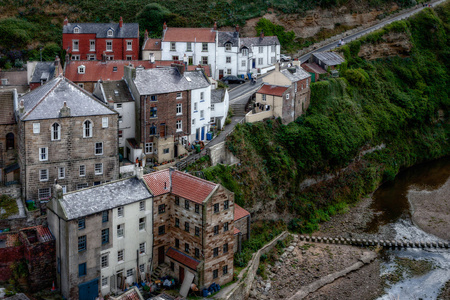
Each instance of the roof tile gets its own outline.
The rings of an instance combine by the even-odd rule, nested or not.
[[[175,249],[171,247],[168,250],[166,255],[170,258],[171,258],[184,265],[195,271],[196,271],[197,267],[200,262],[200,261],[197,260]]]
[[[262,94],[272,95],[281,97],[284,93],[289,87],[273,85],[265,84],[257,91],[257,93]]]
[[[168,28],[164,35],[163,40],[165,42],[199,42],[214,43],[215,41],[216,33],[213,29],[209,28]]]
[[[249,216],[250,214],[249,212],[237,204],[235,202],[234,207],[234,221],[236,221],[242,218]]]

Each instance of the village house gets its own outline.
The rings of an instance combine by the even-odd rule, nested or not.
[[[234,237],[235,235],[234,252],[241,252],[242,243],[250,239],[250,235],[251,231],[250,229],[251,221],[251,217],[249,212],[241,207],[235,202],[234,217]]]
[[[217,24],[212,28],[171,28],[164,24],[163,29],[163,35],[161,45],[161,60],[181,61],[188,65],[209,65],[211,69],[212,78],[216,80],[228,75],[234,75],[239,76],[271,66],[280,59],[280,44],[276,36],[271,36],[265,37],[263,33],[258,37],[240,38],[238,26],[234,32],[222,32],[217,30]]]
[[[311,54],[311,56],[309,60],[310,63],[314,63],[318,65],[323,69],[326,71],[333,70],[334,70],[337,65],[339,65],[345,61],[345,59],[335,52],[316,52]]]
[[[63,30],[63,47],[67,52],[71,54],[70,60],[101,60],[104,54],[106,60],[135,60],[139,59],[139,25],[136,23],[124,23],[121,16],[119,23],[69,23],[67,17],[64,21]]]
[[[63,69],[61,65],[59,57],[56,57],[54,62],[45,62],[31,61],[27,62],[27,74],[29,81],[30,91],[40,86],[57,77],[63,73]]]
[[[27,76],[26,64],[25,67],[24,69],[14,70],[0,70],[0,90],[6,91],[7,90],[16,90],[19,95],[21,95],[29,91],[29,84]]]
[[[142,179],[143,171],[141,167],[136,177],[115,181],[69,193],[63,194],[61,185],[55,185],[52,199],[47,205],[47,216],[49,227],[57,240],[56,247],[56,257],[58,264],[57,282],[63,296],[67,299],[94,299],[100,293],[104,295],[124,290],[134,282],[144,279],[151,270],[153,242],[152,221],[152,196]]]
[[[117,179],[119,174],[118,149],[118,114],[87,92],[63,77],[59,76],[18,99],[15,105],[18,122],[18,154],[20,169],[20,180],[22,184],[22,197],[26,199],[48,199],[51,195],[51,186],[56,179],[65,192],[71,191]]]
[[[17,92],[14,88],[13,90],[0,91],[0,169],[0,184],[10,184],[14,182],[18,182],[20,178],[18,159],[17,151],[18,147],[17,143],[18,141],[18,127],[15,116],[14,109],[14,105],[18,97]]]
[[[327,73],[327,71],[320,67],[318,64],[314,63],[310,63],[306,62],[306,63],[301,64],[301,66],[303,69],[311,74],[311,82],[316,82],[320,80],[320,77]]]
[[[310,89],[311,75],[302,69],[299,65],[294,63],[294,65],[290,64],[276,64],[275,71],[270,73],[262,79],[264,84],[256,93],[252,111],[246,115],[246,122],[256,122],[268,118],[281,118],[282,123],[285,124],[292,122],[304,113],[308,109],[310,101]]]
[[[230,282],[233,278],[234,232],[234,215],[235,211],[234,194],[229,191],[222,186],[179,171],[168,169],[144,175],[144,180],[154,196],[153,203],[154,236],[153,263],[155,268],[164,264],[168,265],[172,275],[181,282],[186,278],[190,279],[189,285],[193,281],[200,287],[207,287],[214,282],[220,285]]]
[[[162,40],[160,39],[152,39],[148,37],[148,32],[146,29],[144,36],[144,42],[142,48],[142,60],[154,61],[158,61],[161,60],[161,46]]]
[[[229,96],[228,89],[213,89],[211,92],[211,104],[210,108],[211,118],[211,127],[215,126],[216,129],[220,130],[224,127],[226,118],[228,114],[229,108]]]
[[[118,119],[119,123],[118,139],[120,148],[126,147],[126,140],[135,138],[135,103],[126,83],[123,79],[119,81],[110,81],[104,82],[100,81],[96,84],[93,95],[105,103],[119,113]],[[124,152],[126,158],[134,159],[130,157],[130,150]]]
[[[206,134],[209,130],[211,95],[211,86],[203,71],[197,71],[185,72],[185,65],[173,65],[175,67],[150,69],[137,69],[126,67],[124,77],[135,100],[136,110],[136,142],[139,147],[145,150],[143,154],[147,160],[151,159],[159,163],[173,159],[178,156],[187,152],[186,147],[195,140],[206,140]]]

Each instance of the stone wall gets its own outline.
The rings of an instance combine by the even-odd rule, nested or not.
[[[236,157],[226,148],[225,142],[226,141],[218,143],[218,144],[211,147],[207,148],[207,153],[210,157],[211,162],[212,166],[214,166],[220,163],[221,164],[225,164],[232,165],[238,163],[239,163],[240,160]]]
[[[238,283],[224,299],[228,300],[239,299],[247,299],[259,266],[260,260],[261,255],[269,252],[276,244],[279,240],[283,240],[290,234],[285,231],[262,248],[253,254],[252,258],[246,268],[242,270],[238,277]]]
[[[19,261],[23,258],[24,254],[24,246],[19,244],[16,246],[8,247],[4,248],[0,248],[0,281],[7,281],[12,277],[12,272],[11,265],[15,262]],[[3,234],[0,239],[6,238],[6,234]]]

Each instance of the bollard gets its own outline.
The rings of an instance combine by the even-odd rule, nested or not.
[[[327,243],[327,238],[325,236],[323,239],[323,243]]]
[[[422,247],[421,246],[420,242],[416,241],[415,244],[416,247],[418,248]]]
[[[355,245],[356,241],[355,239],[351,239],[351,244],[354,245]]]
[[[317,237],[317,242],[321,242],[322,240],[322,238],[321,237]]]
[[[314,236],[312,236],[311,239],[312,242],[315,242],[316,241],[316,237]]]
[[[431,243],[430,242],[426,242],[426,247],[429,248],[431,247]]]
[[[442,242],[438,242],[438,246],[439,248],[443,248],[443,243]]]
[[[425,244],[422,240],[420,243],[420,246],[423,248],[425,248]]]
[[[392,245],[391,241],[388,241],[387,244],[388,247],[392,247]]]
[[[435,242],[430,243],[432,244],[432,247],[437,248],[437,243]]]
[[[449,248],[449,246],[448,242],[444,242],[444,246],[445,248]]]
[[[306,236],[305,239],[305,241],[309,241],[310,240],[310,236]]]
[[[300,239],[302,242],[305,238],[303,235],[300,235]]]

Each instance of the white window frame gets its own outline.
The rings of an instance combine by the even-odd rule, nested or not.
[[[267,99],[267,97],[264,93],[262,96],[262,101],[266,101]]]
[[[72,55],[71,58],[71,60],[78,61],[80,60],[80,55]]]
[[[146,205],[145,201],[140,201],[139,204],[139,211],[145,211],[145,207]]]
[[[103,163],[96,163],[95,166],[95,175],[102,175],[103,173]]]
[[[187,42],[186,45],[186,51],[188,52],[192,52],[192,42]]]
[[[90,51],[95,51],[95,40],[90,40]]]
[[[79,27],[75,27],[73,30],[73,33],[76,34],[80,33],[80,28]]]
[[[242,60],[241,63],[241,67],[246,67],[246,60]]]
[[[78,65],[78,74],[85,74],[85,66],[84,65],[80,65],[79,67]]]
[[[56,141],[61,139],[61,125],[58,123],[56,122],[52,124],[51,129],[51,139],[52,141]],[[56,131],[55,129],[56,126]]]
[[[214,111],[215,107],[214,108],[214,104],[211,104],[211,111]]]
[[[276,50],[276,45],[271,45],[271,52],[275,52]]]
[[[113,50],[113,41],[111,40],[106,40],[106,51],[108,52],[112,52]]]
[[[40,148],[39,149],[39,161],[48,161],[48,147],[42,147]]]
[[[110,28],[107,32],[107,36],[110,37],[114,36],[113,35],[113,30],[111,29]]]
[[[208,65],[209,58],[207,57],[209,56],[202,56],[201,59],[201,64],[204,65]]]
[[[87,60],[93,61],[93,59],[94,61],[96,57],[95,54],[87,54]]]
[[[182,120],[177,120],[176,123],[176,130],[177,132],[181,132],[182,130]]]
[[[202,43],[202,52],[208,52],[208,43]]]
[[[262,58],[258,58],[258,64],[259,66],[263,65],[263,63],[264,59]]]
[[[103,155],[103,142],[96,142],[95,145],[95,155]]]
[[[229,42],[225,44],[225,51],[231,51],[232,49],[232,47],[231,42],[230,44]]]
[[[182,105],[183,104],[180,103],[176,104],[176,113],[177,115],[181,115],[182,113]]]
[[[140,218],[139,219],[139,231],[145,231],[146,225],[146,218],[144,217]]]
[[[41,199],[46,199],[51,197],[51,188],[41,188],[43,189],[38,189],[38,198]]]
[[[194,112],[198,110],[198,103],[196,102],[194,102]]]
[[[200,101],[203,101],[204,99],[204,92],[201,92],[200,95]]]
[[[134,269],[128,269],[126,273],[127,277],[132,277],[134,274]]]
[[[263,52],[263,47],[261,46],[259,46],[259,52],[261,55],[264,51]]]
[[[72,51],[79,51],[79,40],[72,40]]]
[[[174,42],[170,42],[170,51],[176,51],[176,43]]]
[[[119,206],[117,211],[118,213],[118,217],[124,217],[124,206]]]
[[[231,56],[227,56],[226,59],[226,63],[231,63]]]
[[[126,50],[128,51],[132,51],[132,40],[127,40],[126,43],[127,43],[126,46]]]
[[[101,282],[102,288],[108,286],[108,277],[102,277],[102,281]]]
[[[249,50],[248,52],[248,48],[242,48],[242,55],[244,56],[248,56]]]
[[[120,250],[118,250],[117,259],[117,260],[119,263],[124,262],[124,249]]]
[[[289,93],[288,95],[287,93],[285,98],[288,100],[289,98]]]
[[[83,138],[91,138],[92,136],[93,127],[93,123],[89,120],[85,120],[83,123]]]
[[[117,227],[117,237],[119,238],[123,238],[124,236],[124,225],[126,224],[122,223],[124,224],[118,224]]]
[[[33,133],[35,134],[39,134],[40,132],[40,123],[33,123]]]
[[[109,254],[104,254],[102,255],[101,256],[101,267],[102,269],[105,268],[109,267]]]
[[[153,144],[152,142],[150,143],[146,143],[145,146],[145,151],[148,155],[148,153],[153,153]]]
[[[200,120],[204,119],[204,110],[200,110]]]
[[[192,121],[192,125],[195,125],[195,118],[193,118]]]
[[[102,117],[102,128],[106,128],[108,127],[108,123],[109,119],[108,117]]]
[[[227,69],[227,74],[230,75],[232,74],[232,69]]]
[[[60,186],[62,187],[63,194],[66,194],[67,192],[67,186],[65,185]]]
[[[79,168],[79,176],[81,177],[85,177],[86,175],[86,166],[84,165],[80,165]]]
[[[58,179],[64,179],[65,177],[65,167],[59,167],[58,170]]]
[[[142,243],[140,243],[139,246],[139,254],[144,255],[146,252],[146,243],[144,242]]]
[[[39,172],[39,178],[41,182],[46,181],[50,180],[49,179],[49,170],[47,169],[40,169]]]

